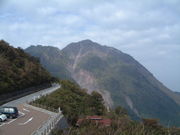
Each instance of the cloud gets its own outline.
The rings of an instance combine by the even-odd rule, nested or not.
[[[165,72],[161,72],[157,69],[169,65],[169,60],[173,66],[180,67],[179,58],[180,60],[180,41],[179,37],[180,33],[180,20],[179,16],[180,12],[180,0],[160,0],[156,1],[148,0],[130,0],[126,1],[114,0],[97,0],[99,1],[91,0],[25,0],[7,0],[1,1],[0,6],[1,15],[0,13],[0,34],[1,38],[6,40],[15,46],[15,47],[20,46],[24,48],[32,44],[40,44],[57,46],[61,48],[65,47],[68,43],[89,38],[102,44],[113,46],[133,56],[138,60],[156,75],[156,77],[164,82],[172,89],[180,91],[180,86],[175,85],[172,81],[167,82],[170,80],[174,80],[174,82],[180,81],[178,68],[172,71],[167,68]],[[176,77],[165,78],[163,74],[167,74],[168,71]]]
[[[42,7],[38,9],[37,10],[38,14],[40,15],[47,16],[55,14],[58,10],[58,9],[51,7],[44,7],[46,8]]]

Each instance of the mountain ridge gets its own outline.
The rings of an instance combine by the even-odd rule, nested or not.
[[[47,69],[52,69],[49,72],[54,76],[56,77],[61,76],[62,76],[63,80],[64,79],[74,80],[70,77],[69,73],[70,75],[69,71],[63,66],[66,65],[66,61],[61,51],[62,50],[60,50],[56,47],[44,46],[40,45],[36,46],[32,45],[34,46],[31,46],[27,49],[25,51],[30,54],[39,58],[43,66]],[[52,55],[47,55],[47,54],[51,54]],[[31,51],[32,50],[34,51]],[[62,70],[59,70],[60,69]]]
[[[137,119],[139,117],[148,117],[159,118],[163,124],[168,125],[170,120],[174,121],[169,124],[179,124],[180,117],[179,96],[167,88],[161,83],[143,66],[131,56],[111,47],[103,46],[97,43],[90,40],[85,40],[81,41],[72,43],[60,51],[64,57],[66,62],[64,63],[61,62],[64,68],[69,71],[69,76],[74,80],[82,87],[87,88],[91,92],[94,90],[96,90],[102,94],[108,106],[116,106],[120,105],[126,108],[133,117]],[[28,48],[25,50],[30,53],[34,51]],[[52,69],[47,69],[51,72]],[[61,75],[58,77],[62,77]]]

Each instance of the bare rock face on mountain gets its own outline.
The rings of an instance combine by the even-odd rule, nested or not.
[[[43,61],[46,57],[51,57],[53,51],[37,51],[35,55],[34,50],[38,50],[36,46],[30,47],[26,49],[27,52],[35,56],[40,57],[42,63],[52,74],[54,71],[53,67],[57,69],[56,72],[59,69],[59,77],[64,79],[64,71],[62,74],[60,71],[62,69],[66,71],[66,76],[74,80],[82,87],[87,88],[89,92],[94,90],[98,91],[103,95],[106,105],[110,107],[113,107],[121,105],[127,109],[132,117],[136,119],[143,117],[148,118],[158,118],[162,124],[168,125],[180,125],[180,98],[179,94],[174,93],[167,88],[154,77],[150,72],[134,59],[130,56],[114,48],[100,45],[97,43],[88,40],[78,42],[70,44],[62,50],[58,50],[62,57],[56,57],[58,63],[54,62],[52,58],[50,62],[47,59]],[[51,69],[46,65],[47,61],[51,64]],[[48,48],[46,47],[40,46],[43,49]],[[59,62],[61,66],[56,66]],[[41,54],[46,53],[43,55]]]

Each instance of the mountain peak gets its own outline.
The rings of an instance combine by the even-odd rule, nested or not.
[[[87,39],[80,41],[71,43],[67,46],[72,46],[85,47],[90,47],[101,46],[101,45],[89,39]]]
[[[91,40],[87,39],[85,40],[84,40],[76,42],[71,43],[65,47],[62,51],[65,52],[73,52],[78,53],[81,49],[81,52],[86,52],[94,50],[100,50],[104,49],[103,46]]]
[[[89,39],[84,39],[86,40],[79,41],[79,43],[95,43],[93,41]]]
[[[38,54],[40,53],[38,52],[42,52],[41,56],[42,54],[45,55],[47,54],[45,53],[51,54],[51,56],[55,58],[56,57],[61,58],[62,57],[61,50],[60,49],[56,47],[50,46],[36,45],[37,46],[31,45],[30,47],[26,48],[26,52],[33,55],[33,56],[40,57]]]

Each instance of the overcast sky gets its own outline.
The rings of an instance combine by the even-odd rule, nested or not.
[[[0,38],[5,40],[15,47],[19,46],[25,48],[32,44],[34,45],[39,44],[56,46],[61,49],[71,42],[79,41],[85,39],[90,39],[104,45],[112,46],[123,51],[131,55],[153,73],[155,77],[165,84],[169,88],[175,91],[180,91],[180,0],[0,0]]]

